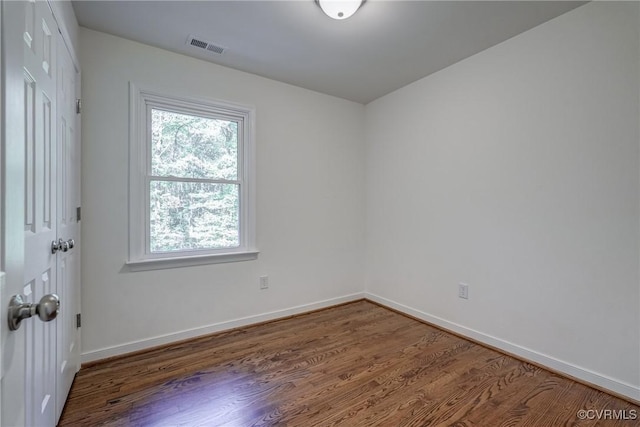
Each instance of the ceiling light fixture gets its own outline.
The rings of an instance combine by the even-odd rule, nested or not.
[[[315,0],[316,4],[320,7],[327,16],[337,20],[343,20],[348,18],[354,14],[366,0]]]

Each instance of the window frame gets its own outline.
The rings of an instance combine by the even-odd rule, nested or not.
[[[126,263],[130,269],[135,271],[252,260],[257,259],[258,253],[255,242],[255,108],[216,100],[178,96],[147,88],[141,88],[130,81],[129,190],[129,254]],[[153,108],[181,114],[189,114],[201,117],[238,121],[238,163],[237,184],[239,188],[239,246],[233,248],[199,249],[151,253],[150,248],[150,184],[152,180],[151,169],[151,112]]]

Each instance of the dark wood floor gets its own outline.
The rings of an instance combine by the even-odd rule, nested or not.
[[[60,422],[62,426],[311,426],[496,426],[639,426],[640,420],[580,420],[580,410],[611,410],[609,418],[640,417],[640,408],[629,403],[365,301],[361,301],[289,319],[219,334],[84,368],[78,374]]]

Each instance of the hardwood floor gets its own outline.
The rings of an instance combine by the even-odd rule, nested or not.
[[[218,334],[83,368],[77,375],[59,425],[64,426],[319,426],[501,426],[639,426],[640,408],[622,400],[481,346],[366,301],[349,304],[288,319]],[[592,410],[583,421],[579,410]],[[597,420],[597,410],[610,410],[609,414],[600,411],[601,420]]]

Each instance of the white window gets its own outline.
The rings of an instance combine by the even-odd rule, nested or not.
[[[172,97],[137,88],[131,83],[130,185],[129,254],[128,263],[132,269],[166,268],[207,263],[242,261],[256,258],[255,233],[253,142],[254,113],[252,109],[219,102]]]

